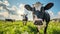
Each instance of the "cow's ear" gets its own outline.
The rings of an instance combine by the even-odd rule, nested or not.
[[[27,10],[32,11],[32,7],[31,6],[27,4],[27,5],[24,6]]]
[[[54,3],[48,3],[44,8],[44,10],[47,10],[53,7],[54,5]]]

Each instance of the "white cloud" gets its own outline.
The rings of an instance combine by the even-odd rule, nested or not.
[[[1,5],[0,10],[3,10],[3,6],[2,7]]]
[[[58,15],[54,15],[52,18],[52,19],[59,18],[60,18],[60,10],[57,14]]]
[[[9,17],[13,19],[16,19],[18,17],[15,15],[10,15]]]
[[[11,9],[13,10],[17,10],[17,8],[14,4]]]
[[[60,18],[60,11],[59,11],[56,17],[56,18]]]
[[[24,6],[26,4],[21,4],[19,5],[18,14],[24,14],[25,9]]]
[[[60,15],[60,11],[59,10],[58,15]]]
[[[48,11],[48,12],[52,17],[54,15],[53,11]]]
[[[8,17],[9,13],[8,15],[8,12],[3,12],[4,17]]]
[[[6,18],[11,18],[11,19],[18,19],[18,20],[22,20],[22,17],[21,14],[25,14],[27,11],[25,11],[25,8],[24,8],[25,4],[21,4],[19,5],[19,8],[17,8],[14,4],[11,8],[7,7],[5,4],[4,5],[3,7],[1,6],[0,9],[6,9],[7,8],[9,11],[6,10],[6,11],[4,10],[4,12],[3,13],[0,13],[0,15],[3,15],[4,17],[6,17]],[[14,14],[18,13],[18,15],[12,15],[13,12]],[[30,21],[32,18],[31,17],[28,17]],[[7,1],[4,2],[9,3]],[[14,11],[16,11],[14,12]],[[30,16],[30,14],[29,15]],[[4,7],[4,8],[3,8]],[[10,14],[9,14],[10,13]]]
[[[6,18],[2,15],[0,15],[0,20],[4,20]]]
[[[9,0],[4,0],[3,4],[6,4],[4,5],[9,6],[10,5],[8,1]]]
[[[50,17],[50,19],[53,19],[54,18],[54,14],[53,11],[49,10],[46,11],[49,13]]]
[[[8,12],[3,12],[1,13],[0,14],[1,15],[5,17],[8,17],[9,13],[8,15]]]
[[[22,7],[23,9],[25,4],[21,4],[19,5],[20,9]]]
[[[1,4],[4,2],[0,1],[0,5]]]
[[[17,13],[17,7],[14,5],[11,8],[6,7],[9,6],[9,3],[8,0],[4,0],[3,2],[0,1],[1,4],[0,4],[1,6],[0,6],[0,10],[4,10],[5,11],[0,13],[0,15],[4,16],[4,18],[12,18],[12,19],[15,19],[15,18],[17,19],[18,18],[19,19],[18,17],[19,17],[18,15],[15,14]],[[13,12],[15,15],[12,15]],[[9,14],[9,13],[11,13]],[[4,9],[5,9],[5,10]],[[7,10],[6,9],[7,9]],[[15,12],[14,11],[15,11]],[[11,14],[11,15],[10,15]]]
[[[27,17],[28,15],[28,20],[32,20],[32,16],[31,15],[32,15],[30,11],[30,15],[28,11],[29,10],[27,10],[24,8],[25,4],[21,4],[19,5],[18,14],[20,15],[20,19],[23,19],[21,15],[24,14],[28,14]]]
[[[17,12],[18,13],[18,17],[21,21],[22,20],[22,16],[20,15],[24,14],[24,10],[25,12],[24,8],[24,4],[20,4]]]
[[[9,7],[9,3],[8,0],[4,0],[2,1],[4,2],[0,1],[0,8],[1,10],[3,6],[3,9],[6,9],[8,5]]]
[[[5,9],[8,13],[14,15],[12,14],[17,15],[17,7],[15,5],[11,7],[12,8],[6,7]]]

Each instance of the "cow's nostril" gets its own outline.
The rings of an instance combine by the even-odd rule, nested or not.
[[[43,25],[42,21],[40,21],[40,24]]]
[[[42,21],[38,20],[33,23],[36,25],[43,25]]]

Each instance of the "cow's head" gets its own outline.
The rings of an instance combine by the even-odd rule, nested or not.
[[[30,11],[34,12],[34,16],[33,14],[34,18],[33,16],[34,20],[35,18],[40,19],[42,19],[45,11],[46,10],[50,9],[54,4],[53,3],[49,3],[45,6],[43,7],[41,3],[40,2],[36,2],[35,5],[34,3],[32,8],[31,6],[27,4],[26,6],[25,4],[25,8]]]
[[[35,9],[37,9],[38,10],[37,8],[41,8],[43,4],[41,4],[40,2],[36,2],[35,4],[33,4],[33,7],[31,7],[30,5],[27,4],[25,6],[26,9],[30,11],[33,11],[33,7],[35,7]],[[53,7],[54,4],[53,3],[48,3],[47,5],[44,6],[44,10],[47,10]],[[39,9],[39,10],[41,10]]]

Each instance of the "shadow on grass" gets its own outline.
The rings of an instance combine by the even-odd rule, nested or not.
[[[60,34],[60,30],[53,30],[52,34]]]
[[[38,34],[37,33],[36,27],[34,27],[28,26],[28,28],[32,31],[30,32],[34,32],[34,34]]]

